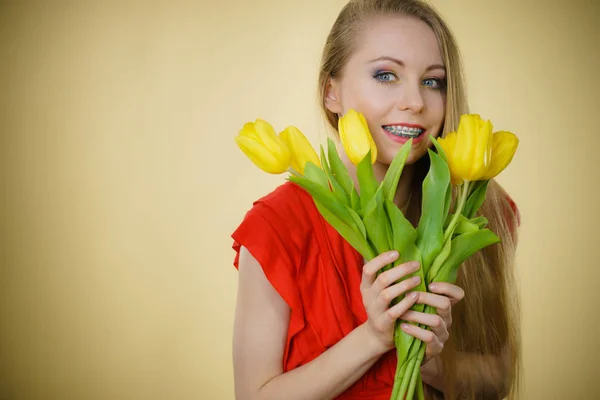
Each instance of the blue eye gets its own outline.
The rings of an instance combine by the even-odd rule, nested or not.
[[[390,72],[377,72],[374,76],[375,79],[380,82],[385,83],[392,82],[397,79],[396,75],[394,73]]]
[[[423,80],[423,84],[425,86],[434,89],[442,89],[444,86],[444,80],[436,78],[431,78]]]

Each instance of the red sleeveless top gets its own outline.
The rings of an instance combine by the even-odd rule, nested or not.
[[[233,248],[236,252],[234,266],[238,268],[240,246],[246,247],[262,267],[267,278],[291,309],[286,346],[283,358],[283,371],[287,372],[309,362],[335,344],[367,319],[360,291],[363,262],[363,257],[340,236],[338,232],[325,221],[318,211],[311,197],[304,189],[293,183],[287,182],[254,203],[242,222],[232,235],[234,241]],[[365,375],[336,399],[357,399],[386,400],[390,398],[397,361],[394,349],[379,359]],[[514,203],[510,202],[515,211]]]

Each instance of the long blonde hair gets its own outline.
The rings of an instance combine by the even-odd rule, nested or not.
[[[453,308],[454,322],[450,330],[451,335],[441,355],[445,373],[445,388],[444,395],[427,386],[427,398],[464,399],[499,398],[498,393],[513,400],[518,395],[521,378],[520,323],[519,299],[513,272],[516,241],[516,216],[508,201],[507,194],[497,182],[493,180],[489,184],[486,200],[478,213],[489,218],[489,228],[501,238],[501,243],[487,247],[473,256],[461,266],[456,284],[465,290],[465,298]],[[432,29],[438,40],[447,75],[445,121],[440,135],[444,136],[457,128],[460,116],[468,111],[461,58],[456,41],[448,26],[431,6],[421,0],[351,0],[341,11],[328,36],[323,50],[318,83],[318,97],[324,117],[335,132],[339,117],[324,106],[329,79],[339,77],[345,64],[354,52],[355,40],[365,22],[374,17],[391,15],[408,16],[420,19]],[[477,360],[492,356],[502,368],[500,383],[485,393],[476,387],[476,379],[470,380],[465,378],[480,373],[477,362],[456,362],[460,359]],[[428,156],[417,161],[411,208],[420,214],[421,185],[429,166]]]

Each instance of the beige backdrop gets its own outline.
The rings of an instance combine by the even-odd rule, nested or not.
[[[269,176],[251,165],[232,140],[243,123],[261,116],[280,129],[291,123],[300,127],[315,145],[322,141],[325,130],[316,108],[315,85],[318,57],[327,32],[344,1],[225,0],[212,2],[57,1],[0,3],[0,105],[1,159],[0,390],[0,400],[59,399],[232,399],[231,333],[237,280],[229,236],[254,200],[284,181],[282,176]],[[520,206],[524,220],[518,257],[520,283],[523,291],[525,399],[600,399],[597,302],[598,278],[598,154],[599,37],[597,1],[475,0],[434,0],[456,33],[465,57],[472,109],[491,119],[498,128],[516,131],[522,142],[514,162],[500,179]]]

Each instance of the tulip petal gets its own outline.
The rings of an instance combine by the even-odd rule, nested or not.
[[[519,143],[518,137],[512,133],[507,131],[499,131],[494,134],[492,140],[492,151],[491,162],[484,175],[483,179],[492,179],[503,171],[511,162],[515,153]]]
[[[320,168],[320,163],[316,152],[308,140],[300,130],[294,126],[290,126],[280,133],[280,137],[291,151],[291,159],[292,167],[301,174],[304,174],[304,170],[307,162],[311,162]]]
[[[277,157],[266,149],[262,144],[246,136],[236,136],[235,140],[238,146],[255,165],[266,172],[273,174],[279,174],[285,172],[289,167],[289,157],[287,160]]]
[[[375,163],[376,160],[378,155],[377,148],[372,135],[368,126],[368,124],[363,114],[359,112],[359,116],[361,120],[363,127],[364,130],[368,140],[369,146],[371,153],[371,164]]]
[[[358,165],[371,149],[371,164],[377,159],[377,150],[366,120],[362,114],[350,108],[338,121],[338,130],[342,144],[347,155],[350,160],[354,165]]]
[[[476,181],[480,180],[486,171],[491,161],[492,139],[493,126],[489,120],[485,121],[478,121],[479,128],[475,133],[475,142],[476,144],[473,150],[473,156],[471,164],[471,169],[467,179],[470,181]]]
[[[453,185],[457,185],[463,182],[457,172],[456,165],[456,161],[454,157],[454,150],[456,145],[457,137],[457,132],[452,132],[447,134],[445,138],[438,138],[437,140],[439,144],[442,148],[445,154],[448,165],[450,170],[452,183]]]
[[[262,144],[272,153],[277,157],[284,159],[291,159],[290,150],[281,138],[277,136],[273,127],[270,123],[258,118],[254,124],[254,130],[258,136]]]
[[[477,137],[478,121],[477,116],[470,114],[466,114],[461,116],[457,133],[457,139],[452,157],[455,165],[456,174],[463,179],[469,180],[469,177],[472,166],[475,150],[477,143]]]
[[[245,124],[240,132],[240,136],[245,136],[257,141],[257,142],[261,142],[261,140],[255,130],[255,123],[253,122],[249,122]]]

